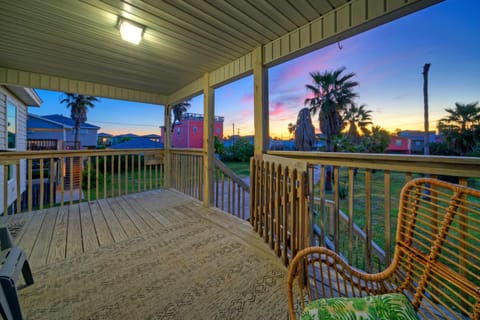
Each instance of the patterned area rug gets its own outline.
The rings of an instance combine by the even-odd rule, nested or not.
[[[244,240],[218,225],[211,223],[208,219],[200,218],[181,223],[155,232],[99,249],[94,252],[48,265],[33,271],[35,284],[18,291],[25,319],[288,319],[286,295],[286,269],[272,253],[247,244]]]

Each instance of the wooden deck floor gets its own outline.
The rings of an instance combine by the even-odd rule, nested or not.
[[[157,190],[113,198],[4,217],[0,221],[12,230],[16,243],[27,252],[35,283],[18,290],[23,313],[27,319],[217,319],[231,314],[234,319],[287,319],[286,284],[287,270],[265,242],[252,229],[250,224],[214,208],[204,208],[201,202],[173,190]]]
[[[182,205],[192,205],[203,210],[200,203],[177,192],[166,190],[155,190],[136,194],[61,207],[56,207],[38,211],[0,218],[0,223],[7,225],[12,232],[17,245],[26,251],[33,268],[93,251],[101,247],[132,238],[139,235],[164,228],[183,220],[189,220],[188,211],[182,210]],[[241,233],[242,225],[236,230]]]

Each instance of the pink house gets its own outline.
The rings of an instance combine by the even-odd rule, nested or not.
[[[392,136],[390,137],[391,141],[386,150],[387,153],[402,154],[411,154],[411,141],[409,138],[398,136]]]
[[[172,147],[177,148],[203,148],[203,114],[185,113],[181,122],[175,124],[171,137],[172,141]],[[222,139],[223,137],[223,127],[224,117],[216,116],[214,126],[214,135]],[[161,127],[161,142],[164,143],[165,127]]]

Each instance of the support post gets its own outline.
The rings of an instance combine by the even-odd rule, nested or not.
[[[254,152],[255,156],[260,156],[268,150],[269,140],[269,112],[268,103],[269,105],[268,96],[268,73],[267,69],[263,64],[262,45],[253,51],[253,63],[254,85]]]
[[[214,96],[214,90],[209,84],[209,75],[207,72],[204,76],[204,120],[203,124],[204,128],[203,133],[203,152],[204,158],[203,162],[204,164],[203,173],[204,177],[203,182],[204,195],[203,199],[205,208],[213,205],[213,189],[214,183],[213,179],[214,165]]]
[[[171,110],[170,112],[171,106],[168,104],[165,105],[164,114],[164,148],[165,152],[164,157],[164,178],[165,188],[171,188],[171,155],[170,151],[171,147]]]

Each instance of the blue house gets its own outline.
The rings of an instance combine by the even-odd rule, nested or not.
[[[75,123],[73,119],[58,114],[41,116],[29,113],[27,121],[27,139],[30,150],[46,149],[45,145],[50,145],[50,149],[68,149],[73,148],[74,144],[75,127]],[[87,123],[81,125],[79,134],[80,148],[83,149],[94,149],[97,145],[97,137],[100,127]],[[55,145],[56,140],[56,148],[52,147]]]
[[[148,136],[142,136],[144,137],[139,137],[123,142],[110,146],[109,149],[141,149],[160,148],[164,148],[164,144]]]

